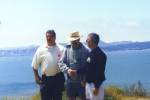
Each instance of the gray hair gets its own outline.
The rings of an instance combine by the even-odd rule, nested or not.
[[[91,33],[88,35],[95,44],[98,45],[100,38],[99,40],[99,35],[96,33]]]

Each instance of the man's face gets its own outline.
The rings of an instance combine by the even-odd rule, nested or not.
[[[79,43],[80,39],[72,41],[71,40],[71,44],[73,48],[77,48],[79,46],[80,42]]]
[[[86,40],[86,42],[89,48],[91,48],[93,43],[89,35]]]
[[[55,36],[51,33],[46,33],[46,35],[47,43],[52,44],[56,43],[55,42]]]

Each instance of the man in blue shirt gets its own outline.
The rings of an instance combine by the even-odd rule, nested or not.
[[[77,70],[85,66],[86,60],[89,52],[87,48],[80,42],[80,37],[79,32],[73,32],[75,33],[70,33],[69,40],[71,44],[72,45],[67,45],[66,49],[60,61],[60,62],[59,66],[61,71],[67,74],[67,78],[66,85],[67,96],[69,97],[69,100],[76,100],[76,97],[78,97],[82,100],[85,100],[85,87],[81,84],[84,78],[84,74],[77,75],[75,76],[71,75],[70,71],[73,70]]]

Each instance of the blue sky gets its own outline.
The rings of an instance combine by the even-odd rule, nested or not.
[[[79,31],[82,36],[81,41],[85,41],[87,34],[91,32],[95,32],[99,34],[102,40],[106,42],[121,41],[150,41],[150,12],[149,14],[150,9],[149,4],[150,6],[150,0],[0,0],[0,47],[24,46],[30,45],[41,44],[45,43],[45,36],[44,34],[47,29],[54,29],[57,34],[57,42],[67,42],[67,37],[70,32]]]

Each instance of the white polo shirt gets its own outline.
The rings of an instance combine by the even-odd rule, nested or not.
[[[58,72],[59,74],[60,70],[58,66],[58,63],[62,55],[64,50],[63,46],[59,45],[52,46],[42,45],[44,46],[40,46],[37,50],[33,58],[32,62],[32,66],[33,68],[38,70],[39,67],[41,67],[42,74],[45,74],[47,76],[55,76]]]

